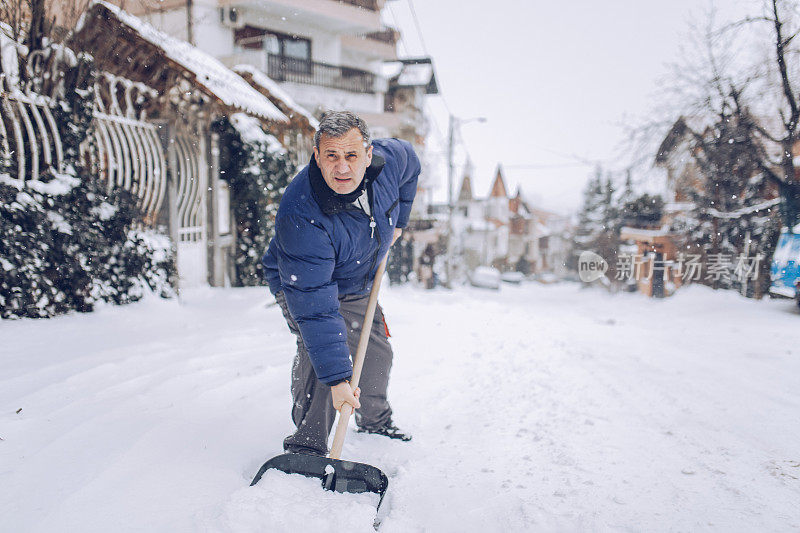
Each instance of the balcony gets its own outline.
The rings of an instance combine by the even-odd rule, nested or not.
[[[397,60],[396,44],[400,37],[400,32],[393,28],[386,26],[379,31],[366,33],[359,35],[342,35],[341,40],[343,46],[371,59],[377,59],[383,61]]]
[[[385,43],[393,46],[397,44],[401,35],[399,31],[393,27],[385,26],[380,31],[368,33],[365,36],[366,38]]]
[[[371,94],[376,92],[376,77],[373,73],[352,68],[337,66],[302,59],[270,54],[267,57],[268,76],[277,82],[287,82],[326,87],[343,90],[351,92]]]
[[[383,5],[383,0],[216,0],[220,8],[235,7],[241,11],[241,22],[258,26],[263,24],[265,20],[280,20],[287,23],[313,27],[331,33],[356,35],[379,31],[382,29],[380,12]]]

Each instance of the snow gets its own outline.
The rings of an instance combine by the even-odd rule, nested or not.
[[[251,65],[243,64],[233,66],[232,70],[238,74],[249,73],[252,77],[254,83],[268,91],[272,95],[282,101],[284,104],[295,112],[303,116],[308,120],[311,127],[317,129],[319,125],[317,120],[310,111],[296,103],[292,97],[287,93],[274,81],[261,71]]]
[[[51,222],[53,229],[66,234],[72,234],[72,228],[62,215],[54,211],[47,211],[47,219]]]
[[[780,197],[768,200],[767,200],[754,205],[745,207],[731,212],[721,212],[713,208],[708,208],[707,211],[711,216],[724,219],[736,219],[749,214],[763,210],[765,210],[778,205],[781,203],[781,198]]]
[[[404,64],[404,65],[397,81],[397,84],[402,87],[411,86],[427,86],[430,82],[433,76],[433,66],[429,63],[423,63],[419,64]]]
[[[195,75],[196,82],[206,88],[224,103],[263,118],[280,122],[289,122],[288,118],[271,102],[252,87],[243,79],[212,56],[186,42],[163,33],[145,22],[114,5],[100,0],[93,0],[93,4],[99,4],[109,9],[121,23],[130,27],[144,39],[162,50],[165,55]],[[86,12],[78,23],[77,32],[86,24]]]
[[[65,173],[58,173],[54,172],[53,177],[49,182],[45,182],[38,180],[29,180],[24,183],[27,187],[39,193],[54,196],[65,195],[72,191],[80,182],[79,178]]]
[[[264,131],[259,120],[244,113],[235,113],[230,116],[231,124],[239,133],[245,143],[253,143],[265,145],[270,153],[285,153],[286,150],[278,139]]]
[[[639,228],[629,227],[621,227],[621,233],[623,234],[634,235],[638,237],[660,237],[672,235],[669,231],[665,229],[655,230],[651,230]]]
[[[112,205],[107,202],[104,202],[91,210],[92,214],[98,217],[103,221],[108,220],[114,216],[117,211],[117,207]]]
[[[784,531],[800,529],[800,425],[796,424],[800,405],[800,315],[791,301],[749,301],[736,294],[691,285],[665,301],[588,289],[572,284],[524,284],[493,291],[463,287],[448,292],[386,286],[381,295],[395,350],[390,395],[398,425],[415,436],[407,443],[349,431],[342,457],[378,466],[390,477],[381,531]],[[0,331],[0,516],[7,531],[371,531],[376,496],[326,493],[315,480],[269,472],[255,488],[247,486],[262,462],[281,452],[281,439],[291,431],[289,377],[295,341],[264,288],[184,290],[180,301],[149,298],[137,304],[51,319],[3,322]]]
[[[15,86],[19,76],[18,50],[19,44],[11,38],[12,30],[8,24],[4,23],[0,23],[0,69],[11,82],[11,87]]]

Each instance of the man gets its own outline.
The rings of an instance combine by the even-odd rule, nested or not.
[[[362,119],[350,112],[331,112],[324,115],[314,138],[314,154],[309,164],[299,172],[284,193],[276,217],[276,234],[262,260],[271,291],[275,296],[290,329],[297,337],[297,350],[292,371],[293,420],[298,429],[283,441],[287,452],[327,455],[328,436],[337,411],[345,402],[354,407],[360,432],[375,433],[402,440],[411,439],[394,426],[386,393],[393,353],[387,339],[388,332],[380,305],[376,310],[359,389],[351,388],[352,363],[350,357],[356,351],[369,294],[379,262],[407,225],[421,165],[410,144],[396,139],[379,139],[371,143],[368,127]]]

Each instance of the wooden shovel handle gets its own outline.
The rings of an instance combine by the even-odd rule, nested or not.
[[[367,349],[372,329],[372,325],[377,305],[378,295],[383,275],[385,270],[389,252],[387,251],[376,272],[371,290],[366,312],[362,324],[361,333],[356,353],[353,358],[353,373],[350,381],[351,387],[355,390],[358,386],[363,366],[364,357]],[[347,427],[354,408],[345,402],[340,410],[340,415],[329,457],[335,459],[339,459],[341,454]]]

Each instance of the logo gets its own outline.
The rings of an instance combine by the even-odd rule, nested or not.
[[[608,264],[601,256],[591,251],[584,251],[579,255],[578,266],[578,273],[580,278],[583,282],[590,283],[599,279],[602,278],[608,269]]]

